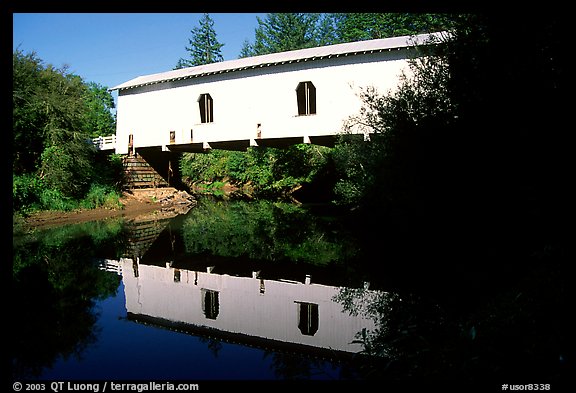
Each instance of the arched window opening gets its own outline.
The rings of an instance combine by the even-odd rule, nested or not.
[[[201,94],[198,100],[200,113],[201,123],[209,123],[213,122],[213,100],[210,94]]]
[[[309,303],[301,302],[296,302],[298,306],[298,327],[303,335],[313,336],[318,330],[319,324],[318,304]]]
[[[202,289],[202,309],[206,317],[206,318],[215,320],[219,313],[219,294],[217,291]]]
[[[296,91],[297,97],[298,111],[298,115],[301,116],[316,114],[316,89],[312,82],[308,81],[298,83]]]

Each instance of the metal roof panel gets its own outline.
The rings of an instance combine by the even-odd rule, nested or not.
[[[396,37],[361,41],[281,52],[238,59],[185,68],[141,76],[135,78],[109,89],[109,91],[120,90],[152,84],[213,74],[240,70],[265,66],[281,64],[310,59],[319,59],[327,57],[387,50],[412,46],[420,44],[426,44],[431,37],[439,38],[443,32],[438,33],[425,34]]]

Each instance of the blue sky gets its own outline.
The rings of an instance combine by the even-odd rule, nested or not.
[[[18,48],[25,53],[33,51],[47,64],[51,64],[58,68],[68,64],[69,71],[80,76],[87,82],[96,82],[109,88],[115,86],[138,76],[172,70],[180,57],[185,58],[189,56],[185,48],[188,44],[192,29],[199,26],[199,21],[203,14],[199,13],[13,13],[13,50]],[[245,39],[253,43],[258,23],[256,17],[265,18],[266,13],[210,13],[219,42],[223,44],[222,53],[224,60],[238,59]]]

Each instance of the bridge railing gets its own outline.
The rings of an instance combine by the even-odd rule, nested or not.
[[[117,136],[113,135],[111,136],[92,138],[92,142],[98,150],[106,150],[115,149],[116,145],[116,137]]]

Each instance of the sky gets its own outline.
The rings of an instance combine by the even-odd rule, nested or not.
[[[82,77],[85,82],[95,82],[105,87],[110,88],[139,76],[173,70],[180,58],[190,58],[185,48],[190,45],[188,41],[192,36],[191,30],[199,25],[203,13],[13,13],[13,50],[18,49],[25,53],[34,52],[46,65],[51,64],[57,68],[68,65],[68,71]],[[224,44],[221,50],[224,60],[233,60],[239,57],[244,41],[254,42],[255,30],[258,26],[257,18],[266,19],[266,13],[210,13],[219,43]],[[116,92],[112,94],[117,99]]]

